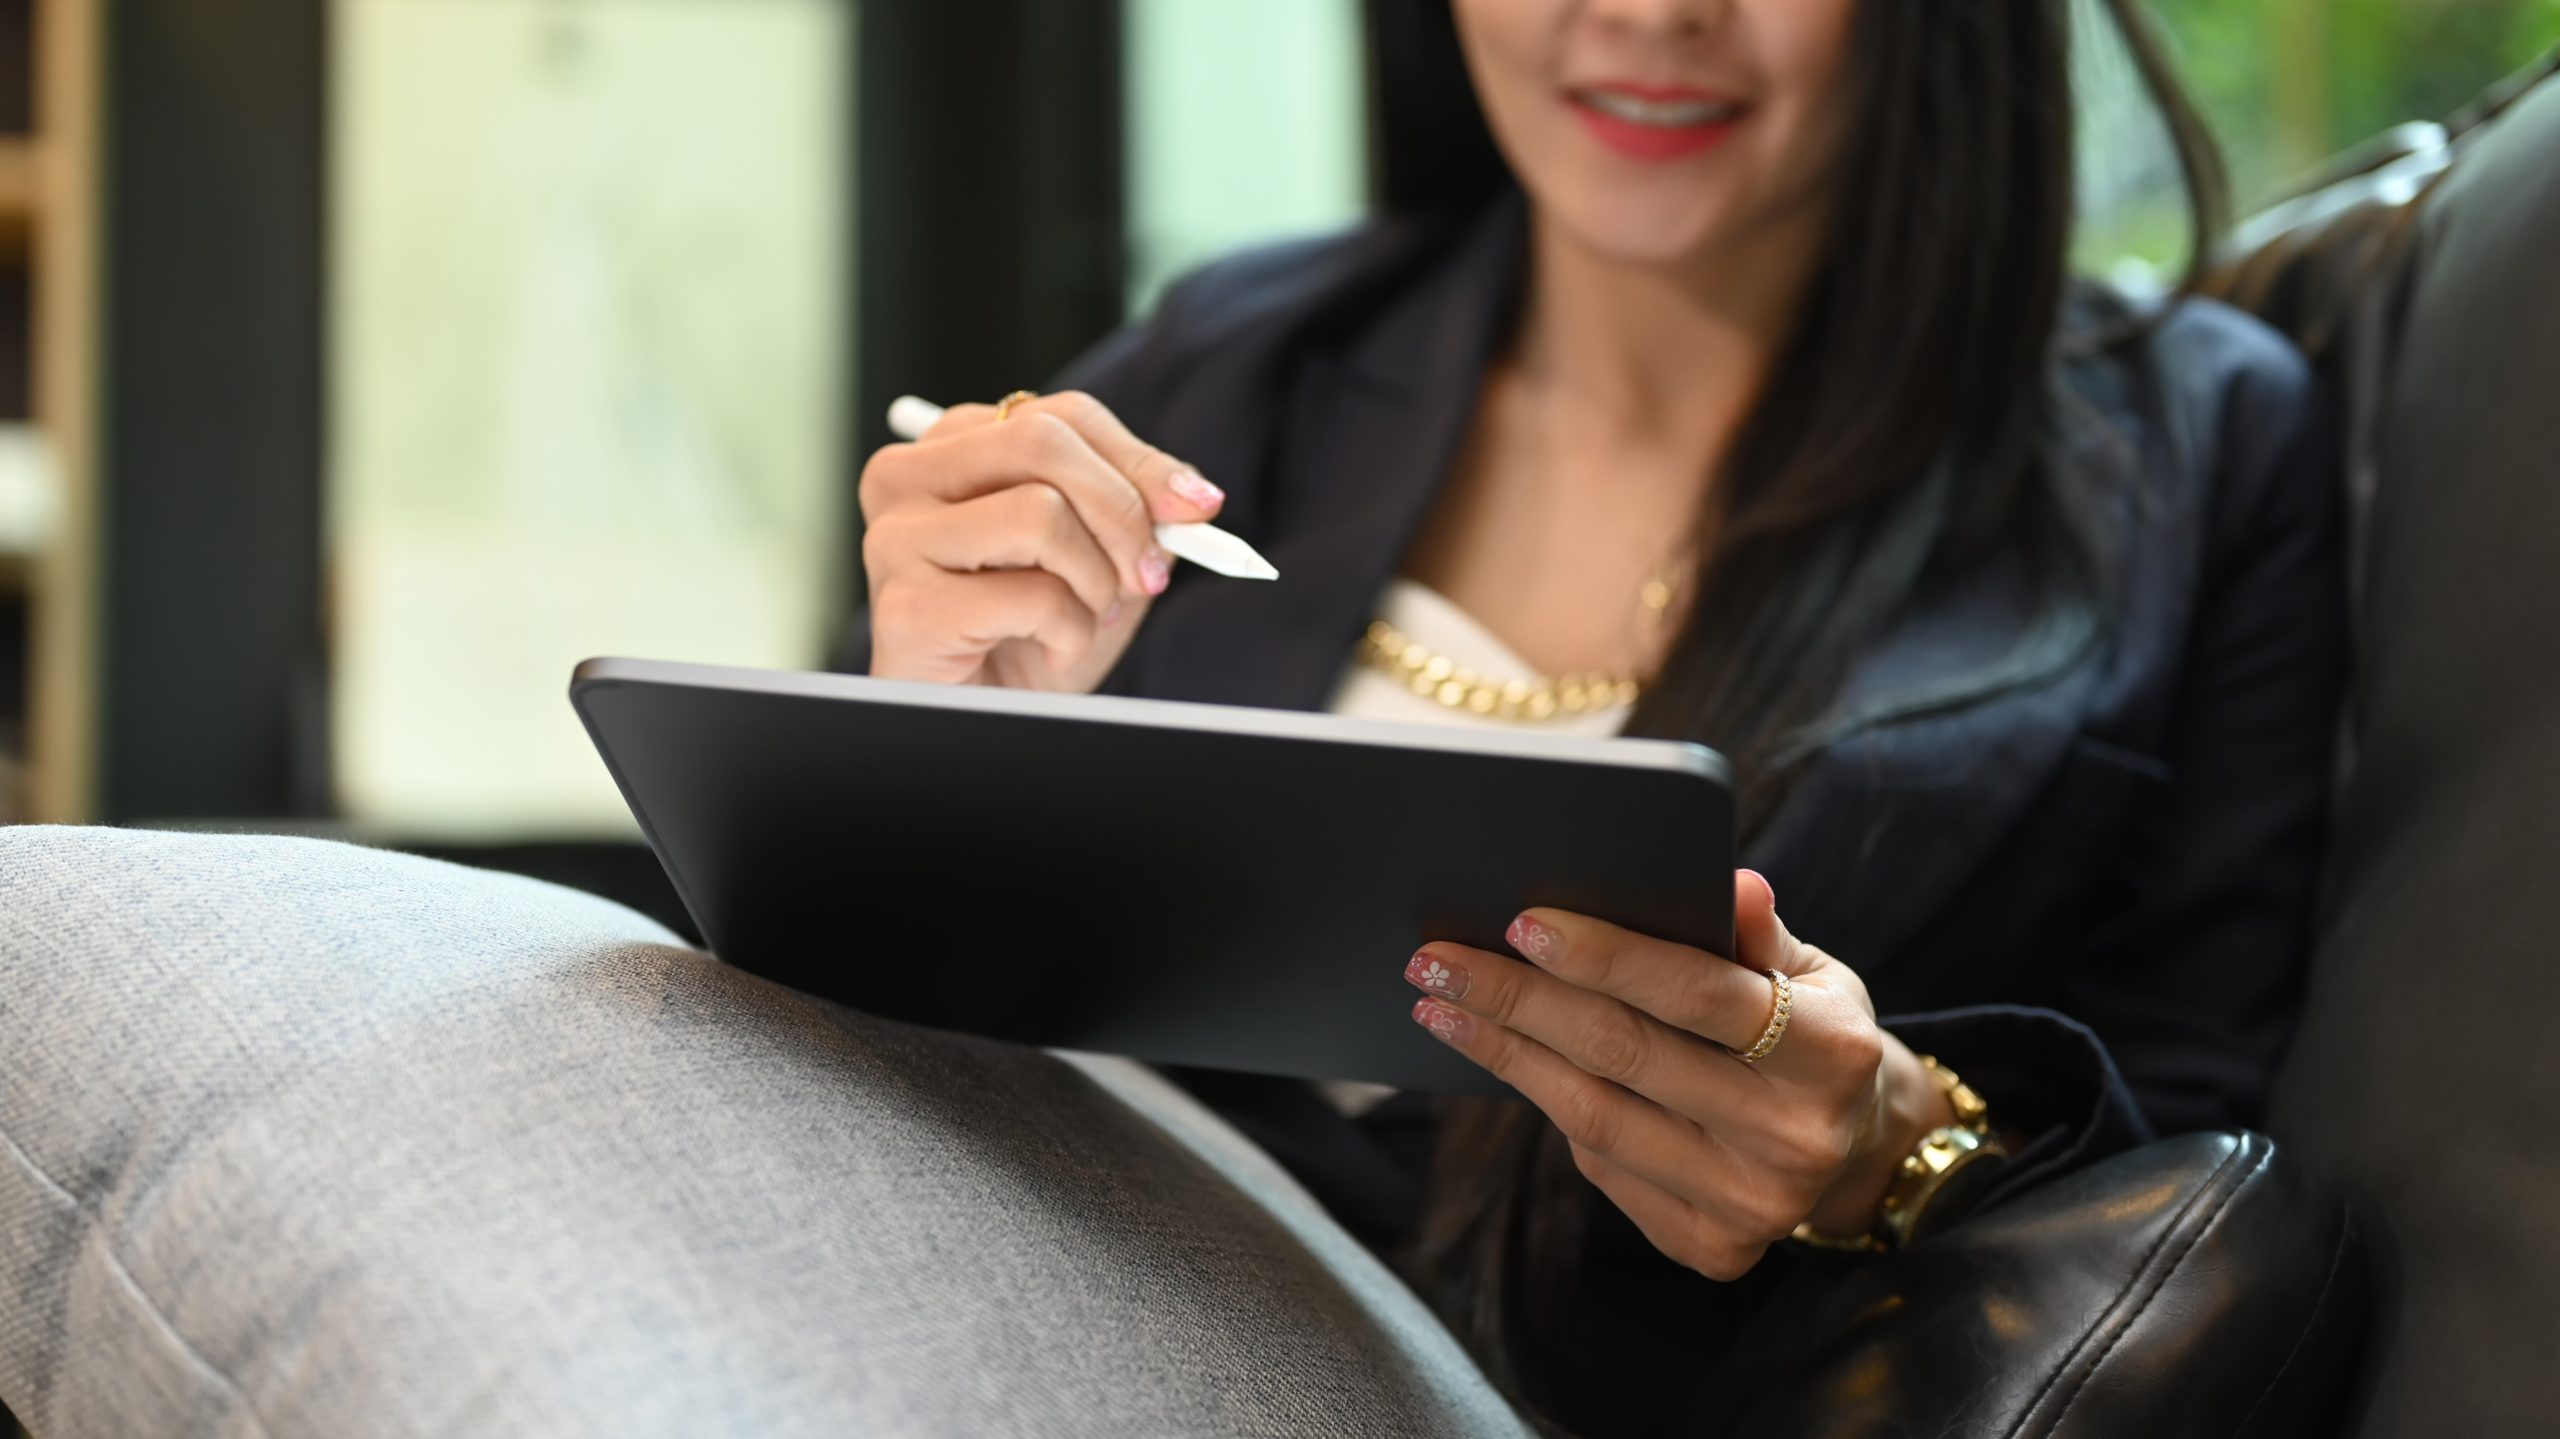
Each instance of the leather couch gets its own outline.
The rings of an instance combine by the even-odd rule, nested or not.
[[[2439,139],[2338,184],[2263,231],[2255,256],[2224,277],[2231,294],[2294,333],[2349,399],[2350,478],[2358,505],[2357,673],[2348,720],[2349,751],[2306,1017],[2281,1081],[2270,1127],[2282,1145],[2347,1191],[2368,1242],[2375,1290],[2364,1358],[2344,1375],[2348,1432],[2360,1438],[2560,1433],[2560,1232],[2560,1050],[2549,1034],[2560,1005],[2560,66],[2544,65],[2450,122]]]

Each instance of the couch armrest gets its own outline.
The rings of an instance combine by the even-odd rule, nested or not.
[[[1789,1281],[1757,1328],[1771,1346],[1762,1406],[1732,1433],[1798,1439],[1873,1439],[1910,1434],[2134,1436],[2316,1432],[2333,1418],[2361,1344],[2368,1285],[2364,1250],[2346,1206],[2265,1135],[2236,1131],[2182,1136],[2120,1155],[1993,1209],[1905,1252],[1809,1267]]]

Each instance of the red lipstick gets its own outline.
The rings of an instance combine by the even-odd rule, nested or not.
[[[1667,162],[1710,150],[1730,135],[1748,110],[1728,97],[1687,86],[1648,86],[1621,81],[1569,90],[1564,98],[1594,138],[1616,153],[1643,162]]]

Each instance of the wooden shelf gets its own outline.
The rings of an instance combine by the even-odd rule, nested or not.
[[[0,139],[0,256],[15,259],[28,253],[41,205],[40,148],[35,141],[23,138]]]
[[[0,254],[27,265],[33,329],[29,345],[32,419],[49,451],[56,497],[41,551],[6,564],[27,596],[29,625],[24,793],[16,798],[21,817],[50,822],[81,822],[92,816],[96,707],[96,521],[91,479],[96,447],[98,367],[96,313],[100,0],[31,0],[34,134],[0,139]]]

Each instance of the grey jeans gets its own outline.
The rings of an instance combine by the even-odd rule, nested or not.
[[[1149,1071],[1123,1061],[1044,1054],[878,1022],[729,970],[626,909],[519,879],[309,840],[26,828],[0,831],[0,1396],[45,1439],[93,1435],[1521,1435],[1525,1429],[1422,1306],[1258,1149]],[[940,954],[868,953],[851,890],[843,963],[960,963],[998,932],[959,928]]]

